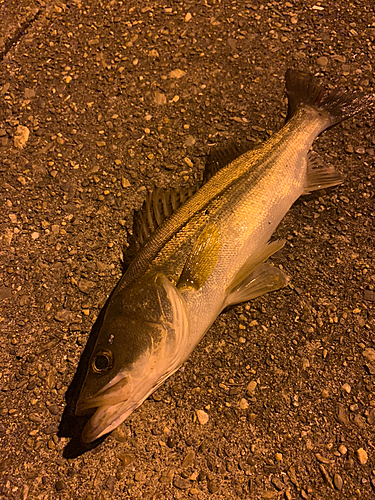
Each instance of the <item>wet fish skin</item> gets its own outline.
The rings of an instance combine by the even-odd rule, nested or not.
[[[355,96],[335,91],[328,95],[311,75],[289,70],[286,75],[290,119],[283,128],[257,149],[246,152],[220,169],[190,198],[170,214],[170,200],[162,196],[151,198],[145,215],[146,233],[153,231],[137,254],[117,286],[108,305],[77,405],[78,414],[97,408],[84,430],[83,441],[91,442],[114,429],[182,364],[222,310],[229,305],[251,299],[285,285],[288,280],[281,270],[263,262],[282,246],[283,242],[267,243],[278,224],[298,197],[315,189],[337,185],[343,181],[343,176],[308,153],[313,142],[320,132],[374,103],[374,96]]]

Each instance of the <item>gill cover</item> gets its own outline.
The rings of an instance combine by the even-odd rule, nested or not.
[[[143,280],[120,292],[109,305],[90,363],[90,367],[86,376],[76,408],[76,414],[82,414],[93,408],[98,408],[84,430],[83,436],[84,442],[90,442],[114,429],[180,366],[189,353],[188,348],[188,322],[184,300],[175,286],[163,274],[157,274],[147,280]]]

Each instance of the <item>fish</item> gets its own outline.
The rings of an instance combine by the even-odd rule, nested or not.
[[[229,306],[251,300],[268,292],[275,291],[287,285],[289,279],[280,268],[266,261],[284,246],[285,240],[270,241],[272,234],[295,201],[302,195],[341,184],[345,177],[310,149],[318,134],[374,104],[375,96],[336,90],[328,91],[314,75],[290,68],[286,73],[286,89],[288,100],[288,113],[285,125],[257,148],[245,150],[234,147],[226,154],[214,152],[208,161],[203,184],[197,189],[155,190],[148,195],[141,210],[134,217],[135,253],[129,265],[108,300],[99,332],[90,357],[75,409],[77,415],[92,414],[82,433],[83,442],[90,443],[114,430],[152,393],[182,365],[221,312]]]

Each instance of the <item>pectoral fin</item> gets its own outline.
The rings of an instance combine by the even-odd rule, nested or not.
[[[322,158],[318,154],[313,151],[311,151],[308,156],[307,173],[306,184],[304,188],[305,195],[315,190],[327,188],[340,184],[344,181],[344,176],[332,167],[326,164]]]
[[[177,285],[178,290],[184,290],[188,289],[199,290],[203,285],[211,274],[219,258],[221,246],[221,238],[220,233],[215,224],[209,224],[202,232],[197,239],[187,260]]]
[[[268,244],[259,251],[251,256],[237,273],[234,277],[227,290],[228,294],[225,303],[224,307],[253,299],[264,294],[281,288],[288,283],[288,277],[279,269],[263,262],[284,246],[286,240],[278,240]]]

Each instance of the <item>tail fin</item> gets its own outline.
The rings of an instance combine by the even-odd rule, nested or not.
[[[286,87],[288,98],[288,111],[287,120],[289,120],[298,109],[304,107],[312,107],[325,112],[327,115],[331,126],[351,117],[362,110],[374,104],[375,100],[375,94],[367,94],[346,92],[338,89],[328,92],[326,88],[320,85],[318,81],[313,75],[292,69],[288,69],[286,73]]]

